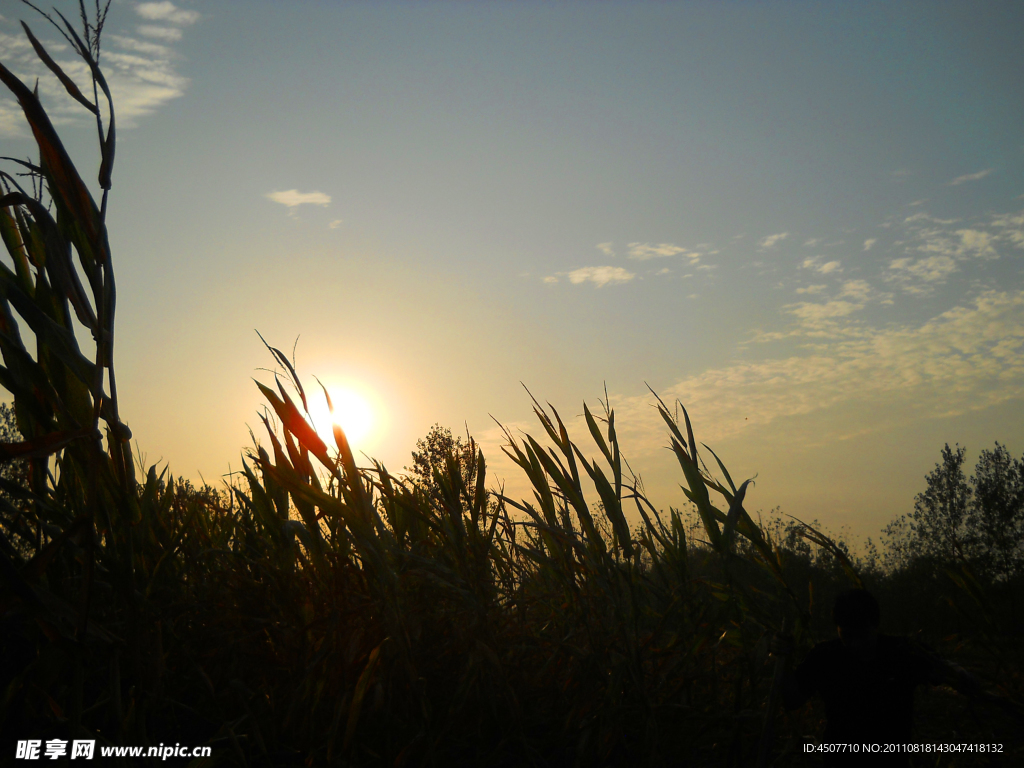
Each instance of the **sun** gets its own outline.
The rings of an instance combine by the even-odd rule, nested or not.
[[[367,399],[351,388],[327,386],[333,408],[333,416],[321,392],[311,396],[309,406],[314,428],[328,446],[335,446],[333,431],[333,424],[340,426],[353,450],[358,450],[372,434],[375,426],[374,412]]]

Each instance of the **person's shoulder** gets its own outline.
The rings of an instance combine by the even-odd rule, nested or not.
[[[937,663],[937,656],[923,645],[907,636],[878,635],[879,651],[892,662],[899,665],[919,683],[931,682],[936,675]]]
[[[828,671],[835,668],[842,648],[841,640],[835,639],[829,641],[819,642],[810,649],[795,670],[795,677],[803,691],[808,695],[819,690],[823,681],[828,675]]]
[[[910,648],[910,640],[906,636],[898,635],[893,635],[878,633],[877,640],[879,646],[890,648],[899,649]]]
[[[905,636],[895,635],[879,634],[877,638],[878,648],[882,651],[892,654],[905,655],[917,655],[921,653],[922,649],[909,638]]]
[[[812,649],[812,652],[825,653],[831,653],[842,649],[843,645],[841,640],[837,638],[835,638],[817,643]]]
[[[804,659],[813,663],[816,661],[830,659],[842,652],[843,646],[841,640],[836,638],[829,640],[820,642],[813,646]]]

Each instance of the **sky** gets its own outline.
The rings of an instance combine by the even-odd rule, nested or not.
[[[524,480],[501,451],[503,432],[541,434],[528,392],[556,408],[589,454],[582,403],[598,410],[606,387],[626,456],[656,507],[683,506],[682,479],[650,392],[687,407],[698,440],[711,446],[737,479],[757,476],[746,507],[814,519],[857,542],[909,511],[945,443],[967,445],[969,465],[996,441],[1024,453],[1024,96],[1024,5],[1011,2],[597,2],[114,2],[101,41],[117,112],[118,148],[107,221],[118,283],[116,362],[121,410],[147,463],[167,464],[173,474],[218,483],[262,432],[259,381],[272,383],[274,362],[258,336],[294,357],[305,382],[363,402],[373,418],[357,447],[398,473],[434,422],[479,440],[493,478],[511,494],[525,493]],[[31,9],[7,1],[0,12],[0,62],[34,82],[85,177],[96,177],[95,126],[36,60],[17,22],[24,19],[78,82],[88,82],[68,47]],[[28,158],[35,150],[15,101],[0,97],[0,154]],[[74,19],[78,4],[55,3]]]

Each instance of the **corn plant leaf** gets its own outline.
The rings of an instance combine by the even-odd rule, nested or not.
[[[98,440],[101,436],[99,432],[91,427],[74,430],[51,433],[29,440],[11,443],[0,443],[0,461],[7,461],[22,458],[45,458],[63,449],[74,440],[91,437]]]
[[[607,461],[612,464],[612,456],[605,441],[605,439],[594,416],[584,402],[584,414],[587,425],[593,438]]]
[[[81,354],[77,341],[71,331],[60,325],[42,311],[33,299],[25,294],[16,275],[4,265],[0,264],[0,295],[7,299],[27,322],[35,334],[82,382],[91,387],[95,380],[95,364]]]
[[[737,494],[737,489],[732,479],[730,474],[724,464],[715,452],[706,444],[702,443],[702,444],[714,457],[716,461],[731,489],[733,494]]]
[[[613,529],[626,557],[632,557],[633,548],[631,542],[630,531],[621,506],[621,494],[615,491],[596,461],[591,465],[585,462],[584,466],[588,469],[604,504],[605,513],[611,522]]]
[[[752,481],[747,479],[740,487],[730,501],[730,508],[724,525],[723,532],[724,545],[727,550],[731,549],[732,542],[738,519],[743,512],[743,502],[747,488]]]
[[[605,543],[594,525],[578,479],[574,482],[568,475],[561,463],[552,453],[545,452],[532,436],[526,435],[527,447],[538,459],[544,470],[575,510],[592,548],[601,556],[606,550]],[[552,527],[558,527],[553,496],[545,477],[542,481],[546,494],[539,498],[542,502],[548,525]],[[575,451],[575,446],[570,445]]]
[[[357,682],[349,710],[343,745],[343,752],[348,750],[355,735],[362,706],[371,679],[380,657],[381,648],[387,640],[387,638],[371,651],[369,658]]]
[[[62,83],[70,96],[81,104],[94,114],[98,114],[98,108],[84,96],[71,78],[67,76],[56,62],[51,58],[42,45],[35,37],[26,23],[21,22],[23,28],[37,55]]]
[[[16,97],[28,121],[40,151],[40,164],[47,176],[51,195],[63,203],[80,224],[89,243],[100,246],[100,233],[103,227],[99,211],[66,151],[38,98],[24,83],[0,62],[0,79]]]
[[[74,28],[58,9],[53,10],[63,21],[77,54],[83,59],[90,68],[92,76],[107,100],[109,115],[107,137],[101,142],[102,159],[99,177],[99,185],[105,190],[109,189],[114,157],[115,137],[115,116],[112,96],[104,75],[90,49],[81,39]]]
[[[690,444],[690,453],[687,452],[686,445],[675,421],[659,397],[658,410],[670,430],[671,447],[677,458],[689,487],[683,489],[685,494],[697,507],[698,513],[713,546],[719,550],[721,546],[721,533],[718,523],[720,519],[724,520],[725,516],[719,512],[717,517],[711,504],[706,482],[695,461],[696,455],[692,432],[687,418],[688,440]]]
[[[863,588],[863,583],[855,567],[845,552],[829,537],[801,520],[797,519],[801,526],[799,530],[800,535],[825,549],[838,560],[843,570],[857,588]]]
[[[12,215],[2,198],[0,198],[0,234],[9,253],[14,261],[16,272],[21,282],[22,287],[31,297],[34,287],[29,266],[28,253],[24,237],[19,226],[16,216]]]
[[[300,413],[286,393],[284,399],[280,398],[272,390],[261,383],[256,381],[258,387],[270,403],[280,419],[284,428],[295,436],[327,469],[334,470],[335,464],[328,455],[326,445],[313,428]]]

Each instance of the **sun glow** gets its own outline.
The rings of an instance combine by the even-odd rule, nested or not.
[[[313,425],[320,437],[331,447],[335,446],[333,431],[333,424],[339,424],[353,450],[358,451],[372,435],[376,421],[373,409],[365,398],[357,392],[347,387],[327,387],[333,407],[333,416],[321,392],[311,397],[309,404]]]

